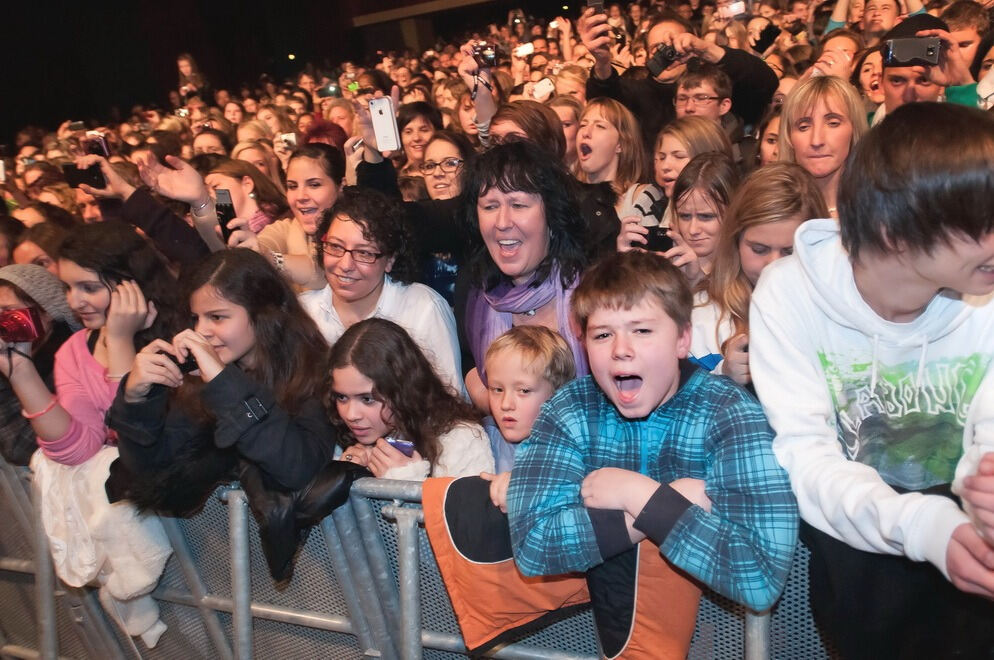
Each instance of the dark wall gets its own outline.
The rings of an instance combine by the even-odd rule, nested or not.
[[[273,2],[257,6],[232,0],[168,0],[157,3],[130,3],[130,11],[61,11],[41,2],[36,10],[24,2],[7,4],[3,17],[4,49],[8,56],[0,67],[0,143],[9,143],[17,129],[32,122],[53,130],[62,119],[104,118],[115,105],[125,115],[134,103],[152,101],[163,103],[177,82],[176,54],[190,51],[216,89],[254,80],[263,70],[281,76],[297,72],[305,61],[338,60],[344,58],[348,20],[338,13],[335,2],[298,2],[291,13],[285,5]],[[296,55],[294,62],[287,59],[289,52]]]
[[[350,30],[352,11],[362,13],[407,4],[412,0],[337,0],[252,3],[234,0],[158,0],[128,3],[52,3],[27,0],[6,2],[0,20],[4,57],[0,65],[0,144],[11,144],[16,130],[30,123],[52,130],[65,119],[109,119],[115,110],[125,117],[133,104],[152,101],[165,105],[168,91],[177,87],[176,54],[190,51],[215,89],[253,81],[264,71],[282,77],[299,71],[305,62],[336,64],[345,58],[364,59],[358,55],[401,46],[399,28],[395,26],[372,26],[367,30]],[[497,0],[427,15],[438,35],[453,36],[468,28],[506,20],[508,9],[523,5],[541,15],[555,15],[562,3],[548,0],[514,1]],[[108,4],[127,9],[103,9]],[[292,52],[297,57],[292,62],[286,56]]]

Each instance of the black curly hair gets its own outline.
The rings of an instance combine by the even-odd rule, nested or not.
[[[356,223],[361,227],[364,239],[373,242],[386,259],[393,258],[394,262],[389,274],[392,280],[408,285],[416,281],[420,272],[413,232],[400,203],[374,190],[350,186],[343,188],[334,205],[323,213],[316,235],[319,240],[315,242],[315,258],[318,268],[323,270],[321,242],[326,235],[334,219],[338,218]]]
[[[495,187],[503,192],[520,191],[541,196],[544,205],[546,222],[550,237],[548,254],[538,268],[535,287],[547,278],[555,264],[559,267],[563,287],[569,287],[581,273],[586,263],[582,245],[583,238],[587,230],[578,202],[578,185],[559,160],[539,145],[529,140],[521,139],[505,142],[486,151],[469,164],[463,177],[463,217],[474,243],[470,250],[469,271],[473,285],[489,290],[506,278],[494,262],[480,233],[477,206],[479,198]]]

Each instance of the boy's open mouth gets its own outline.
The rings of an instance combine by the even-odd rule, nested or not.
[[[619,397],[623,403],[631,403],[637,396],[643,383],[643,378],[636,375],[616,375],[614,379],[619,392]]]

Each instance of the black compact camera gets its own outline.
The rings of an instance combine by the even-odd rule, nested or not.
[[[894,39],[886,41],[882,50],[883,60],[883,65],[891,67],[930,66],[938,65],[942,44],[941,40],[937,37],[928,37],[926,38],[910,38]]]
[[[653,77],[656,77],[673,64],[680,56],[672,45],[664,44],[657,48],[651,58],[647,61],[646,66]]]
[[[488,42],[482,41],[473,46],[473,58],[480,67],[489,69],[498,67],[499,50],[495,45]]]
[[[192,355],[191,353],[182,363],[175,356],[167,354],[170,360],[174,362],[179,367],[181,374],[188,374],[200,368],[199,365]]]
[[[0,340],[9,343],[33,342],[41,336],[43,325],[37,309],[29,308],[12,309],[0,312]]]

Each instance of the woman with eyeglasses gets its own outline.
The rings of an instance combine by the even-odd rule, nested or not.
[[[418,168],[425,181],[429,198],[433,200],[443,200],[455,198],[461,193],[461,175],[464,166],[473,156],[475,152],[469,140],[462,134],[447,130],[437,130],[424,149],[424,159]]]
[[[419,166],[430,200],[447,200],[457,198],[462,192],[462,174],[466,165],[475,156],[475,152],[469,140],[465,135],[447,130],[436,131],[425,150],[425,161]],[[459,269],[456,255],[447,251],[432,251],[422,256],[423,268],[423,282],[442,295],[450,305],[454,303],[456,277]]]
[[[411,228],[399,203],[371,189],[344,188],[333,206],[324,213],[317,230],[317,266],[323,271],[327,284],[323,289],[300,294],[301,304],[315,321],[327,342],[333,345],[349,327],[362,320],[373,317],[389,319],[404,328],[423,351],[442,381],[458,394],[464,393],[459,349],[453,312],[445,300],[429,287],[416,282],[419,268]]]

